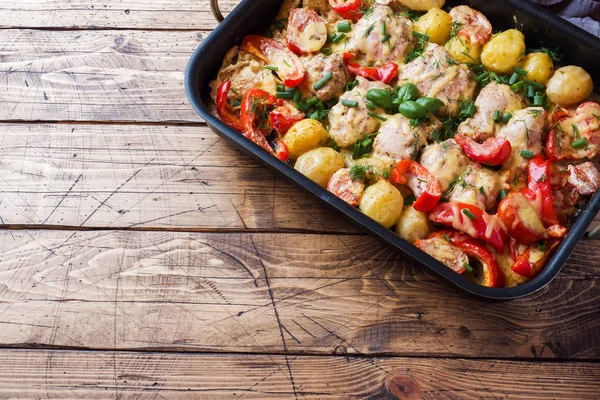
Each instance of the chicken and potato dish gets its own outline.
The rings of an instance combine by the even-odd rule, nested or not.
[[[600,188],[597,158],[600,147],[600,105],[591,98],[594,87],[590,74],[578,66],[560,65],[560,58],[553,50],[528,48],[525,35],[515,28],[498,32],[482,12],[465,5],[445,8],[444,0],[285,0],[276,19],[262,35],[249,35],[228,52],[210,90],[218,115],[223,122],[298,171],[469,280],[488,287],[512,287],[533,279],[543,268],[566,234],[583,202]]]

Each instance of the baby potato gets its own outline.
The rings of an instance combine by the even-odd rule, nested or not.
[[[430,42],[440,45],[444,45],[450,38],[452,27],[452,19],[448,13],[438,8],[432,8],[415,22],[414,26],[414,30],[430,37]]]
[[[554,67],[552,59],[547,54],[540,52],[532,53],[525,56],[522,68],[527,71],[527,79],[537,82],[541,84],[545,85],[554,73]]]
[[[372,218],[385,227],[390,228],[396,224],[402,213],[404,200],[399,190],[386,180],[382,180],[367,188],[359,204],[359,208],[363,213]]]
[[[433,8],[441,8],[445,5],[445,0],[399,0],[400,3],[409,8],[416,11],[427,11]]]
[[[398,222],[395,226],[395,232],[401,237],[411,243],[427,238],[431,232],[431,228],[427,214],[416,210],[411,206],[404,210]]]
[[[290,159],[295,160],[303,154],[313,149],[324,146],[328,143],[329,135],[323,126],[319,121],[312,119],[304,119],[294,124],[283,137],[282,140],[287,146]]]
[[[526,50],[525,37],[521,32],[515,29],[511,29],[503,32],[495,36],[484,45],[481,55],[481,61],[488,70],[498,73],[503,73],[507,74],[513,72],[514,67],[521,65]]]
[[[344,160],[341,154],[329,147],[320,147],[309,151],[301,155],[296,162],[294,168],[321,186],[326,187],[334,173],[343,168],[344,168]]]
[[[466,64],[479,64],[481,59],[482,46],[474,45],[467,40],[463,39],[458,36],[455,36],[446,43],[445,47],[453,59],[461,63]]]
[[[547,87],[547,94],[549,99],[560,106],[565,107],[576,105],[589,97],[593,90],[593,82],[591,76],[583,69],[577,66],[566,66],[557,70],[549,81]]]

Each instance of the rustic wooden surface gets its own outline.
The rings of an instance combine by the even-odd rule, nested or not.
[[[599,399],[600,394],[600,242],[581,242],[562,273],[545,289],[527,298],[503,303],[474,299],[357,230],[329,210],[224,143],[206,127],[187,102],[183,87],[184,70],[190,54],[215,27],[207,0],[78,0],[0,0],[0,133],[0,398],[228,399],[233,398],[424,399]],[[231,10],[238,0],[225,0],[223,9]]]

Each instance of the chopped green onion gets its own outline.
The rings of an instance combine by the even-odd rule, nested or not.
[[[512,85],[516,84],[521,78],[521,75],[515,72],[511,77],[509,81],[509,84]]]
[[[285,86],[280,84],[281,85],[277,85],[276,87],[276,91],[278,92],[282,92],[285,91]]]
[[[489,77],[489,72],[484,72],[482,73],[476,77],[476,82],[481,82],[487,78]]]
[[[512,85],[512,89],[514,92],[518,92],[522,91],[525,86],[525,82],[524,84],[523,80]]]
[[[582,138],[578,140],[577,140],[572,143],[572,147],[575,149],[582,149],[587,147],[588,146],[588,142],[586,138]]]
[[[309,106],[313,106],[317,104],[319,101],[319,99],[315,96],[312,97],[306,100],[306,104]]]
[[[319,90],[333,77],[333,73],[330,71],[329,73],[328,71],[326,75],[313,85],[313,89],[315,90]]]
[[[483,186],[481,186],[480,185],[479,190],[482,195],[486,195],[485,190]]]
[[[494,115],[493,119],[495,123],[497,123],[501,122],[502,118],[502,116],[500,110],[496,110],[494,113]]]
[[[355,159],[355,160],[360,158],[361,156],[361,143],[362,142],[358,141],[354,145],[352,158]]]
[[[502,122],[505,123],[509,122],[513,116],[512,113],[508,112],[510,113],[503,114],[505,115],[502,118]]]
[[[460,111],[460,118],[466,119],[467,118],[473,117],[477,111],[477,108],[474,103],[469,102],[469,103],[464,104],[464,105]]]
[[[339,23],[338,22],[337,27],[338,31],[346,33],[351,31],[351,26],[349,21],[343,21]]]
[[[506,197],[508,196],[509,192],[508,190],[504,189],[500,191],[499,196],[500,200],[502,200]]]
[[[318,101],[315,105],[315,107],[319,110],[324,110],[325,108],[325,106],[323,102],[322,101]]]
[[[333,33],[332,34],[328,34],[327,38],[327,42],[333,42],[333,41],[337,35],[338,34]]]
[[[327,56],[331,55],[333,52],[331,48],[329,47],[325,47],[320,50],[321,53]]]
[[[534,156],[534,152],[529,150],[522,150],[520,154],[522,158],[527,159],[532,159]]]
[[[269,70],[274,71],[278,71],[278,67],[277,66],[269,65],[265,65],[267,66],[263,66],[263,68]]]
[[[372,111],[376,109],[376,107],[375,103],[374,103],[370,101],[366,101],[366,103],[365,104],[367,109]]]
[[[537,82],[531,80],[525,79],[522,81],[529,85],[534,87],[536,89],[540,90],[544,90],[545,88],[545,86]]]
[[[525,70],[517,66],[516,65],[513,69],[514,73],[524,76],[527,76],[528,74],[529,73]]]
[[[309,109],[309,106],[307,105],[305,100],[300,100],[296,105],[297,108],[301,111],[305,113],[307,113]]]
[[[471,273],[473,272],[473,268],[467,263],[463,263],[463,267],[469,272]]]
[[[334,43],[338,44],[342,42],[347,36],[343,33],[339,33],[339,34],[335,36],[335,38],[331,41]]]
[[[530,98],[534,98],[535,94],[535,90],[533,86],[527,86],[526,95],[526,97]]]
[[[544,241],[539,241],[538,244],[538,249],[541,251],[546,251],[546,242]]]
[[[542,94],[538,95],[536,94],[534,98],[533,104],[534,106],[543,107],[544,105],[545,96],[541,95]]]
[[[294,96],[293,100],[296,104],[297,103],[300,101],[302,97],[302,93],[299,91],[297,91]]]
[[[381,43],[386,43],[391,37],[391,35],[389,34],[387,34],[381,39]]]
[[[342,105],[346,106],[347,107],[356,107],[358,106],[358,102],[353,100],[343,99],[342,100]]]
[[[350,91],[354,89],[359,83],[358,80],[353,80],[355,81],[349,82],[347,83],[345,87],[345,91]]]
[[[404,205],[407,206],[411,206],[416,201],[416,197],[412,194],[411,195],[404,199]]]
[[[477,218],[471,211],[465,208],[465,209],[462,210],[463,215],[464,214],[472,220],[476,220]]]
[[[387,121],[387,118],[385,117],[372,112],[368,112],[367,114],[372,117],[376,118],[382,121]]]
[[[293,100],[295,95],[295,92],[289,92],[285,91],[287,92],[276,92],[276,98],[278,98],[288,100]]]
[[[387,31],[386,22],[384,21],[382,21],[381,25],[382,31],[382,35],[387,35]]]
[[[445,238],[448,242],[452,243],[452,241],[450,237],[445,233],[441,235],[444,237],[444,240]]]
[[[361,145],[363,149],[368,149],[372,148],[373,142],[374,141],[370,138],[366,138],[368,139],[363,140]]]

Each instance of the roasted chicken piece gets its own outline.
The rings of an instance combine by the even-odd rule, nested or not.
[[[340,101],[329,111],[330,135],[340,147],[346,147],[354,145],[356,141],[376,132],[379,128],[382,121],[370,115],[369,113],[384,114],[384,110],[378,107],[372,112],[366,107],[365,103],[366,95],[369,89],[375,88],[391,90],[390,86],[378,81],[369,81],[359,76],[357,79],[359,83],[353,90],[346,92],[340,97]],[[357,107],[348,107],[341,104],[344,99],[358,102]]]
[[[424,122],[416,126],[411,126],[411,121],[402,115],[398,114],[387,117],[388,119],[380,126],[379,133],[375,139],[373,156],[392,162],[397,162],[401,160],[405,160],[416,159],[421,150],[426,146],[432,132],[436,129],[441,128],[441,122],[436,118],[432,116],[429,122]]]
[[[496,138],[506,138],[511,144],[512,148],[512,152],[508,159],[502,166],[502,169],[517,173],[526,169],[529,161],[535,155],[541,154],[543,149],[542,138],[546,116],[545,110],[540,107],[531,107],[514,112],[513,116],[507,124],[502,126],[496,134]]]
[[[482,89],[475,102],[477,107],[477,111],[473,117],[466,120],[459,126],[457,133],[470,137],[479,142],[483,141],[492,136],[503,126],[494,121],[494,115],[497,110],[503,116],[508,113],[523,109],[525,105],[523,98],[512,90],[509,85],[500,84],[495,82],[491,82]]]
[[[382,65],[388,62],[393,62],[397,64],[402,64],[408,54],[412,50],[414,43],[414,39],[412,35],[413,28],[413,24],[411,20],[397,15],[390,7],[379,5],[374,5],[353,27],[351,36],[345,48],[345,51],[355,54],[358,61],[362,62],[365,66],[377,66]],[[383,42],[382,25],[383,21],[386,25],[386,31],[389,39]]]
[[[447,51],[441,46],[429,42],[421,56],[402,67],[399,76],[399,85],[410,82],[416,85],[419,89],[421,96],[438,98],[444,102],[445,106],[440,109],[440,113],[448,115],[456,115],[460,109],[460,101],[471,100],[474,95],[476,84],[468,68],[452,59]]]
[[[453,138],[446,141],[430,145],[425,148],[421,156],[420,164],[439,180],[443,193],[449,189],[451,183],[465,172],[470,161],[461,148]]]
[[[485,210],[492,208],[496,203],[499,193],[502,188],[500,177],[498,173],[483,167],[477,163],[470,163],[464,173],[454,180],[451,188],[446,196],[452,202],[471,204]]]
[[[299,57],[306,70],[306,74],[304,79],[300,86],[303,93],[308,97],[315,95],[320,100],[324,102],[338,97],[342,95],[346,84],[350,78],[344,63],[342,54],[336,53],[328,57],[322,54]],[[333,75],[321,89],[315,90],[312,86],[321,79],[321,78],[330,71]]]

